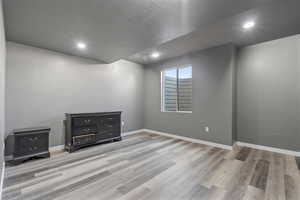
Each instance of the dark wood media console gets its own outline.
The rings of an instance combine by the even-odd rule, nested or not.
[[[100,113],[82,113],[74,114],[66,113],[65,116],[66,118],[64,122],[65,126],[65,149],[69,152],[73,152],[83,147],[100,143],[111,141],[121,141],[121,112],[102,112]]]

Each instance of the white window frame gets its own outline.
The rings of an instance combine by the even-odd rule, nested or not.
[[[176,69],[178,73],[178,70],[183,68],[192,67],[192,81],[193,79],[193,69],[192,65],[182,65],[178,67],[174,67],[166,68],[161,70],[161,112],[166,113],[177,113],[190,114],[193,112],[191,111],[178,111],[178,107],[177,105],[177,110],[175,111],[166,111],[165,108],[165,100],[164,96],[165,98],[164,92],[165,94],[164,87],[164,72],[170,70]],[[178,101],[178,99],[175,100]],[[177,101],[176,103],[178,104]],[[177,73],[177,77],[178,75]]]

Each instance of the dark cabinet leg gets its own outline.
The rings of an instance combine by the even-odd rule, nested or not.
[[[72,153],[76,151],[78,149],[76,147],[72,146],[70,146],[68,150],[69,153]]]
[[[44,154],[37,157],[45,158],[49,158],[50,157],[50,153],[48,152]]]
[[[19,159],[17,160],[12,160],[8,161],[9,164],[14,165],[18,165],[24,162],[26,160],[24,159]]]

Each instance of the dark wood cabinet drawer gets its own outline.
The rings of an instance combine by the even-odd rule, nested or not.
[[[78,136],[74,136],[73,139],[73,144],[76,145],[82,146],[83,145],[95,143],[96,139],[95,134],[90,134],[88,135]]]
[[[73,121],[73,126],[76,127],[87,126],[96,125],[97,123],[97,122],[96,118],[90,117],[77,117],[79,118],[74,118]]]
[[[85,135],[94,134],[98,132],[97,126],[90,126],[86,127],[82,127],[74,128],[74,132],[73,135],[76,136]]]
[[[99,132],[99,134],[104,134],[110,132],[115,132],[119,134],[120,134],[120,126],[111,126],[113,127],[108,127],[102,128]]]
[[[20,152],[22,152],[22,156],[23,155],[27,155],[37,153],[40,151],[39,148],[39,146],[37,145],[22,145],[20,148]],[[21,154],[21,153],[19,154],[20,156]]]
[[[102,117],[101,119],[104,124],[114,124],[118,122],[120,118],[117,116],[109,116],[105,117]]]
[[[102,132],[97,134],[96,136],[96,140],[107,140],[113,138],[120,137],[120,135],[118,131],[114,130],[110,130],[106,131],[102,131]]]
[[[118,131],[114,130],[113,131],[109,131],[105,134],[109,137],[118,137],[119,135]]]
[[[114,127],[119,127],[120,125],[120,118],[116,116],[110,116],[106,118],[103,118],[101,119],[102,123],[102,128],[105,129],[110,129]]]
[[[16,137],[15,143],[16,142],[15,156],[22,156],[36,153],[46,151],[48,151],[48,134],[26,134],[22,135],[18,135],[14,136]]]
[[[104,125],[100,131],[98,132],[101,132],[111,130],[118,130],[120,127],[120,125]]]

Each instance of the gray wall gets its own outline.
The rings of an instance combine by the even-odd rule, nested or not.
[[[169,133],[173,133],[177,135],[216,142],[228,145],[232,145],[233,129],[233,122],[234,72],[234,67],[233,63],[235,48],[231,44],[201,51],[181,57],[158,63],[146,66],[145,69],[145,107],[144,116],[145,122],[145,128]],[[161,112],[161,79],[160,71],[163,69],[190,64],[193,66],[193,94],[192,105],[193,113],[165,113]],[[204,130],[206,125],[211,129],[208,134]]]
[[[281,39],[252,46],[241,49],[239,53],[238,66],[237,99],[237,120],[238,139],[239,141],[293,150],[300,151],[300,35]]]
[[[6,96],[6,133],[10,132],[14,128],[18,128],[34,126],[48,126],[52,127],[51,145],[58,145],[63,143],[63,129],[62,122],[65,112],[86,112],[122,110],[125,123],[124,131],[129,131],[144,128],[230,145],[236,140],[250,143],[300,151],[300,35],[247,47],[240,49],[238,56],[236,49],[233,45],[226,45],[201,51],[143,67],[137,64],[126,61],[121,61],[111,64],[99,64],[94,61],[65,55],[45,50],[8,42]],[[185,113],[161,113],[161,87],[160,71],[165,68],[191,64],[193,68],[193,91],[192,114]],[[3,111],[4,83],[4,64],[0,63],[1,86],[0,91],[0,107]],[[0,122],[0,130],[4,128],[4,117]],[[206,125],[210,128],[209,134],[204,131]],[[0,52],[4,54],[3,44]],[[235,69],[237,59],[238,70]]]
[[[2,164],[4,160],[3,157],[3,141],[5,129],[5,45],[4,30],[2,8],[2,1],[0,0],[0,179],[1,181],[2,170],[3,164]],[[1,193],[0,195],[0,200],[1,198]],[[0,191],[2,189],[1,187]]]
[[[232,138],[234,144],[236,142],[238,138],[237,133],[237,63],[238,49],[236,48],[235,47],[231,53],[231,64],[230,62],[231,67],[233,70],[233,91],[232,112]]]
[[[6,87],[7,91],[6,96],[6,132],[9,133],[12,129],[17,128],[39,126],[47,126],[51,127],[50,145],[58,145],[63,144],[64,138],[62,121],[66,112],[84,112],[123,111],[122,117],[125,122],[124,131],[130,131],[143,128],[143,66],[127,61],[119,61],[112,64],[99,64],[94,61],[66,55],[42,49],[22,45],[15,43],[7,42],[7,80]]]

